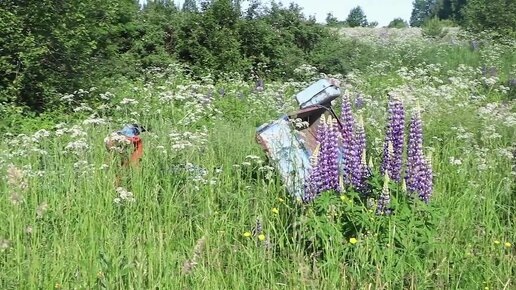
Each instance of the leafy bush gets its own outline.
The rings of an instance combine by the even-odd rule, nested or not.
[[[404,28],[408,27],[408,24],[404,19],[400,18],[395,18],[388,24],[388,28]]]
[[[464,9],[465,27],[475,32],[480,32],[484,30],[489,30],[498,32],[502,36],[516,37],[516,1],[494,0],[469,0]]]
[[[443,24],[440,20],[436,18],[432,18],[432,19],[426,21],[422,27],[422,34],[424,37],[438,39],[443,38],[448,32],[448,30],[444,28]]]

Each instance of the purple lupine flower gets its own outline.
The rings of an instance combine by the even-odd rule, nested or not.
[[[316,160],[312,166],[312,170],[305,185],[305,193],[302,199],[305,203],[309,202],[316,198],[320,193],[326,190],[340,190],[339,179],[339,160],[338,137],[338,133],[335,120],[330,117],[326,120],[322,115],[317,135],[317,140],[319,143],[320,152],[316,152]]]
[[[362,162],[362,159],[366,157],[362,155],[364,154],[366,147],[366,141],[363,121],[361,117],[355,128],[354,136],[352,142],[352,149],[350,153],[351,157],[351,184],[357,191],[361,191],[365,186],[366,177],[364,175],[364,170],[367,165]]]
[[[391,214],[391,210],[389,207],[390,203],[390,199],[389,184],[390,180],[388,172],[387,171],[384,175],[384,182],[382,192],[378,200],[378,202],[376,212],[377,215],[389,215]]]
[[[392,96],[388,104],[388,114],[389,114],[384,145],[384,151],[383,162],[381,168],[381,173],[383,174],[387,171],[389,174],[391,179],[397,182],[401,181],[402,159],[404,141],[405,113],[403,105],[401,101],[395,97]],[[392,155],[389,151],[389,142],[392,143]]]
[[[339,147],[338,136],[337,121],[330,116],[327,120],[327,137],[321,145],[322,149],[323,149],[321,157],[325,166],[323,170],[327,173],[325,183],[324,190],[333,190],[338,191],[340,190],[339,181]]]
[[[394,153],[394,148],[392,142],[386,138],[385,142],[387,142],[386,146],[384,143],[383,156],[383,161],[380,169],[382,174],[385,174],[385,172],[388,172],[390,176],[392,174],[390,173],[393,169],[392,162],[389,161],[393,159]]]
[[[354,106],[356,109],[360,109],[364,107],[365,103],[364,99],[362,94],[357,94],[357,95],[355,99]]]
[[[407,155],[407,160],[406,177],[405,175],[407,189],[409,194],[417,193],[420,199],[427,203],[428,203],[431,195],[433,186],[432,181],[433,176],[430,162],[425,157],[423,151],[423,143],[422,124],[419,109],[416,109],[412,114],[409,127],[409,133]]]
[[[327,138],[327,126],[324,114],[320,119],[317,131],[316,141],[319,143],[318,147],[313,154],[312,159],[312,169],[305,183],[305,190],[304,195],[302,198],[303,202],[308,203],[314,200],[318,195],[323,185],[323,181],[325,178],[322,171],[322,165],[321,158],[322,154],[321,150],[322,144]]]
[[[369,179],[372,175],[372,167],[368,166],[366,162],[366,149],[364,149],[362,153],[361,168],[361,183],[359,189],[358,187],[358,192],[365,196],[369,196],[371,193],[371,187],[369,183],[368,182]]]
[[[314,166],[310,174],[304,185],[304,195],[302,196],[302,200],[304,203],[308,203],[312,201],[317,197],[320,192],[319,189],[321,186],[322,180],[320,172],[318,166]]]
[[[341,132],[342,138],[342,143],[343,165],[343,180],[345,184],[350,184],[352,175],[354,154],[352,153],[353,147],[353,140],[354,124],[355,122],[352,113],[351,105],[348,94],[344,94],[342,102],[341,118],[342,128]]]
[[[426,203],[429,203],[433,190],[433,173],[432,168],[431,161],[430,157],[425,160],[426,161],[423,167],[422,176],[421,180],[424,185],[420,190],[419,194],[419,198]]]

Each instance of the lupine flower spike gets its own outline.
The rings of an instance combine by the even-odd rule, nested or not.
[[[339,157],[338,138],[337,121],[330,116],[327,119],[327,137],[325,141],[321,146],[324,150],[322,153],[321,158],[325,166],[323,170],[326,172],[326,176],[325,183],[323,190],[332,190],[339,191]]]
[[[317,136],[317,140],[319,143],[319,150],[315,150],[318,156],[312,156],[312,161],[317,160],[313,165],[311,173],[305,185],[305,193],[303,199],[305,203],[312,201],[316,197],[323,191],[328,190],[333,190],[340,191],[341,186],[339,180],[340,176],[339,167],[339,159],[338,134],[336,120],[331,117],[325,118],[323,115],[320,120]]]
[[[385,172],[384,177],[384,182],[382,192],[378,200],[378,202],[376,212],[377,215],[390,215],[391,211],[389,208],[390,200],[389,184],[390,180],[388,172]]]
[[[398,98],[391,96],[388,105],[388,114],[389,114],[384,145],[384,157],[381,169],[381,173],[389,172],[391,179],[397,182],[401,181],[402,158],[404,139],[405,115],[403,104]],[[389,151],[389,143],[392,143],[392,155]]]
[[[407,155],[406,182],[407,189],[409,194],[417,193],[419,198],[424,202],[428,203],[431,195],[433,186],[432,181],[433,176],[430,162],[425,157],[423,151],[423,146],[422,123],[420,115],[420,110],[418,107],[412,114],[409,127],[409,135]]]
[[[353,142],[353,149],[352,178],[351,182],[354,188],[359,192],[365,195],[369,193],[368,188],[367,180],[371,173],[366,161],[366,141],[364,128],[363,119],[360,117],[356,127]]]
[[[353,159],[354,159],[352,151],[353,151],[353,135],[355,122],[352,113],[351,105],[348,94],[344,94],[342,102],[341,118],[342,128],[341,132],[342,136],[342,143],[343,165],[343,172],[344,180],[345,184],[351,184],[352,173],[353,167]]]
[[[322,182],[324,177],[321,171],[321,154],[322,156],[321,147],[324,139],[326,139],[327,130],[326,127],[327,126],[326,119],[324,115],[322,115],[319,122],[316,139],[318,144],[312,155],[311,159],[312,163],[312,168],[308,179],[305,183],[305,192],[302,198],[303,202],[308,203],[315,199],[320,191],[319,191],[322,186]]]

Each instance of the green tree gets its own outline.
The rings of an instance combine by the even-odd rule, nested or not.
[[[404,19],[400,18],[395,18],[388,24],[388,28],[404,28],[408,27],[408,24]]]
[[[462,22],[463,18],[463,8],[466,4],[468,0],[440,0],[437,2],[436,15],[440,20],[451,20],[457,23]]]
[[[359,27],[357,26],[366,27],[368,24],[367,19],[365,14],[360,6],[358,6],[350,10],[350,12],[346,20],[347,24],[351,27]]]
[[[247,9],[245,13],[245,17],[247,20],[254,19],[261,17],[263,14],[263,10],[264,8],[260,0],[251,0]]]
[[[516,1],[508,0],[469,0],[464,9],[465,26],[469,29],[475,32],[479,32],[483,30],[488,30],[495,31],[503,35],[507,35],[512,37],[516,37]]]
[[[329,26],[335,26],[339,24],[339,22],[337,18],[330,12],[331,13],[327,13],[326,20],[326,24]]]
[[[27,1],[4,0],[0,2],[2,25],[9,26],[1,33],[9,33],[2,41],[8,42],[0,51],[0,66],[0,71],[6,71],[0,78],[0,88],[8,88],[18,104],[25,105],[37,111],[42,111],[57,103],[56,93],[70,92],[84,86],[94,78],[94,73],[102,71],[101,66],[119,53],[127,51],[131,44],[124,41],[124,35],[130,30],[129,25],[139,9],[137,2],[132,0],[122,0],[117,2],[96,0],[72,0],[61,3],[53,0]],[[14,47],[10,41],[18,41],[18,48]]]
[[[133,46],[131,50],[132,55],[136,58],[141,67],[158,66],[165,65],[172,61],[176,51],[177,27],[180,21],[178,8],[174,5],[172,1],[154,1],[148,2],[138,14],[136,33],[133,37]]]
[[[185,12],[195,13],[198,12],[198,8],[195,0],[185,0],[182,7],[182,11]]]
[[[425,21],[431,18],[435,15],[435,11],[437,10],[437,0],[414,0],[413,5],[410,21],[410,26],[414,27],[418,27],[422,26]]]

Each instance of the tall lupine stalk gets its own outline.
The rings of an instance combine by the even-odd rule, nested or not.
[[[384,182],[382,192],[378,200],[378,202],[376,212],[377,215],[390,215],[391,213],[391,209],[389,208],[390,202],[390,197],[389,184],[390,180],[388,172],[385,172],[384,177]]]
[[[341,118],[342,130],[341,128],[342,142],[343,166],[343,180],[345,184],[351,184],[354,157],[353,150],[353,135],[355,122],[352,113],[352,109],[348,94],[344,94],[342,102]]]
[[[308,203],[312,201],[317,197],[320,192],[320,188],[322,188],[322,184],[324,176],[321,171],[321,166],[320,162],[321,156],[321,145],[323,141],[327,138],[327,127],[326,120],[324,115],[322,115],[319,122],[320,122],[317,131],[316,141],[318,142],[318,145],[312,154],[311,159],[311,165],[312,169],[305,183],[304,195],[302,198],[303,202]]]
[[[338,133],[336,121],[331,116],[326,119],[323,115],[320,120],[320,124],[318,128],[317,136],[317,140],[319,144],[318,150],[315,150],[312,162],[312,170],[305,185],[305,194],[302,199],[306,203],[310,202],[318,196],[322,192],[328,190],[333,190],[340,191],[339,178],[339,162]]]
[[[383,162],[381,168],[381,174],[388,172],[391,179],[397,182],[401,182],[402,160],[404,141],[405,113],[402,102],[397,97],[390,97],[388,105],[388,114],[389,114],[384,145],[384,151]],[[393,153],[389,152],[389,143],[392,143]]]
[[[333,190],[338,191],[340,190],[339,181],[340,172],[339,171],[339,141],[337,125],[337,120],[329,116],[327,120],[327,128],[328,130],[326,142],[322,144],[322,149],[325,149],[322,153],[322,158],[324,161],[325,166],[325,170],[327,174],[325,182],[324,190]]]
[[[370,174],[370,170],[367,165],[366,160],[366,139],[364,127],[363,119],[360,117],[355,129],[352,145],[351,156],[352,157],[351,164],[351,185],[359,192],[363,194],[367,194],[367,180]]]
[[[412,114],[409,127],[408,149],[407,154],[406,183],[409,194],[417,193],[420,199],[428,204],[432,191],[433,185],[432,181],[433,175],[430,160],[425,159],[423,148],[423,143],[422,124],[419,107]]]

